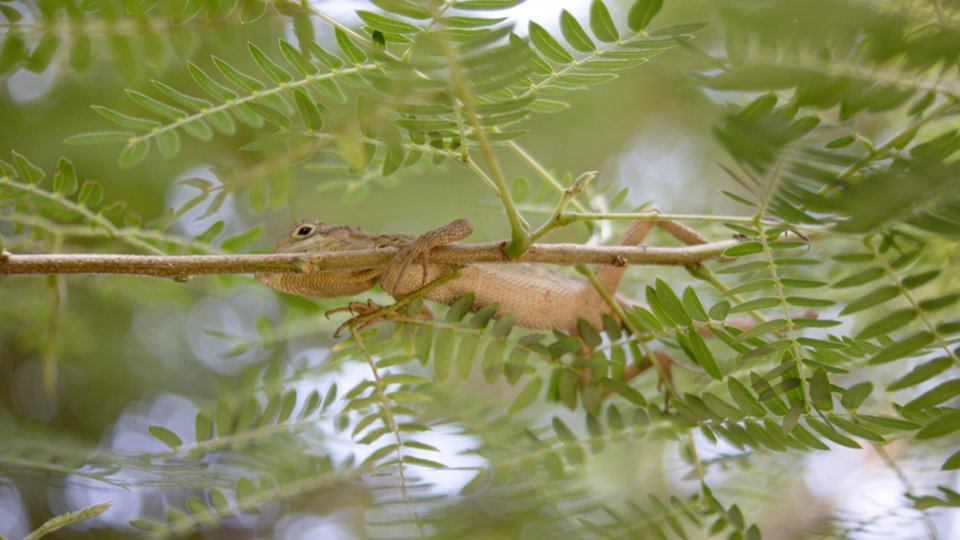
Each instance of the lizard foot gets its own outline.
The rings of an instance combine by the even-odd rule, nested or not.
[[[337,327],[334,333],[334,338],[339,338],[343,332],[352,325],[359,331],[364,329],[376,323],[388,320],[396,311],[396,304],[389,306],[381,306],[369,299],[365,302],[351,302],[346,306],[327,310],[324,314],[328,319],[333,314],[344,312],[349,312],[353,316]],[[420,313],[417,318],[424,320],[432,320],[432,312],[425,306],[421,306]]]
[[[357,330],[361,330],[375,323],[385,319],[386,312],[377,317],[377,313],[384,310],[385,308],[368,299],[367,302],[350,302],[347,306],[331,309],[324,312],[324,316],[329,319],[334,313],[348,312],[353,316],[339,326],[334,333],[334,338],[339,338],[343,331],[353,325],[357,325]]]
[[[365,315],[376,311],[383,308],[380,305],[375,303],[371,300],[367,300],[366,302],[350,302],[345,306],[328,310],[324,312],[324,316],[327,318],[334,314],[344,312],[348,312],[352,315],[357,316]]]

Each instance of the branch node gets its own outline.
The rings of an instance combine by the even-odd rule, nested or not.
[[[566,189],[564,193],[568,198],[572,198],[581,194],[585,191],[590,182],[598,176],[598,171],[586,171],[578,176],[573,182],[570,187]]]

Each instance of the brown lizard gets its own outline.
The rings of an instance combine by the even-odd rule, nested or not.
[[[396,248],[400,250],[388,266],[368,269],[330,270],[301,274],[279,273],[256,273],[256,279],[277,290],[302,296],[333,297],[359,294],[380,284],[387,293],[396,298],[415,292],[427,283],[455,271],[452,266],[428,262],[430,250],[467,238],[473,229],[469,221],[460,219],[418,236],[403,234],[378,234],[347,226],[326,224],[320,220],[305,219],[297,222],[277,245],[275,253],[317,253],[365,249]],[[524,263],[476,263],[465,266],[459,278],[442,284],[423,294],[427,299],[448,305],[469,292],[475,293],[474,309],[499,301],[498,315],[511,314],[521,326],[536,329],[557,329],[576,334],[578,320],[582,319],[597,328],[601,327],[603,315],[612,313],[611,307],[594,286],[536,265]],[[705,243],[706,239],[688,227],[672,221],[638,220],[619,238],[618,245],[640,245],[655,224],[687,244]],[[601,265],[596,272],[600,285],[612,294],[616,292],[626,266]],[[365,304],[353,303],[350,307],[369,312],[380,307],[369,301]],[[625,307],[634,304],[617,294],[615,300]]]

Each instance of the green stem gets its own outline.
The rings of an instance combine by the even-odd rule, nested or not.
[[[507,216],[511,231],[511,241],[502,248],[508,258],[512,259],[520,256],[528,249],[532,242],[525,222],[521,216],[511,196],[498,160],[480,118],[476,105],[472,89],[464,73],[464,69],[456,52],[448,40],[443,40],[443,45],[449,63],[452,83],[461,103],[483,153],[491,177],[496,187],[496,192],[502,203]]]
[[[354,67],[337,69],[326,73],[320,73],[306,76],[299,80],[287,83],[283,83],[268,89],[255,91],[247,95],[226,101],[215,106],[205,108],[195,113],[178,118],[170,123],[154,128],[143,134],[130,137],[127,142],[128,146],[144,141],[148,141],[162,133],[180,128],[185,124],[201,120],[219,112],[225,112],[245,103],[258,100],[263,97],[282,93],[319,81],[336,78],[340,76],[378,69],[378,65],[359,65]]]
[[[923,126],[940,117],[949,109],[957,105],[957,99],[952,97],[933,109],[925,115],[917,119],[909,126],[882,145],[871,150],[865,157],[850,165],[836,177],[836,181],[840,182],[849,178],[858,171],[892,149],[912,138]],[[820,192],[829,192],[836,188],[836,184],[828,184]]]
[[[950,349],[947,339],[941,333],[920,306],[918,301],[898,276],[896,271],[874,244],[871,235],[864,238],[863,243],[873,257],[881,266],[885,274],[898,290],[898,294],[907,301],[911,308],[915,311],[927,330],[934,337],[933,345],[940,347],[946,356],[952,360],[956,366],[960,368],[960,358],[956,351]]]
[[[559,192],[563,192],[565,189],[557,178],[554,176],[533,157],[514,141],[509,141],[506,146],[514,152],[517,156],[539,176],[550,185]],[[586,208],[578,201],[573,200],[571,203],[575,208],[581,212],[585,212]]]
[[[49,192],[39,188],[33,184],[22,184],[11,177],[0,177],[0,185],[12,188],[27,194],[34,195],[77,213],[94,225],[103,228],[111,238],[117,238],[119,229],[108,219],[99,212],[95,212],[83,205],[54,193]],[[136,238],[126,237],[122,240],[130,245],[156,255],[164,255],[165,252]]]
[[[419,33],[419,35],[425,35],[431,31],[436,25],[440,19],[452,6],[452,1],[446,0],[439,9],[433,11],[430,22]],[[401,53],[400,58],[403,62],[408,62],[416,45],[419,41],[415,38],[408,47]]]
[[[584,192],[589,184],[598,174],[595,170],[580,174],[569,188],[563,190],[561,197],[552,213],[551,217],[530,235],[531,241],[535,242],[553,230],[566,224],[563,219],[566,208],[578,196]]]
[[[715,274],[703,265],[700,265],[694,269],[689,269],[691,274],[700,279],[708,283],[723,294],[730,289],[717,278]],[[766,318],[754,309],[747,313],[759,323],[766,322]],[[737,304],[742,304],[745,300],[738,295],[727,295],[728,298]]]
[[[566,213],[561,217],[565,223],[579,221],[602,220],[632,220],[695,221],[710,223],[734,223],[752,225],[756,223],[754,216],[745,217],[737,216],[721,216],[697,214],[675,214],[644,212],[610,213]],[[766,219],[761,221],[771,225],[780,225],[779,221]]]
[[[372,372],[374,379],[374,387],[383,415],[383,420],[392,433],[396,444],[395,453],[397,457],[397,470],[399,478],[399,491],[405,507],[416,525],[420,539],[425,537],[423,525],[417,511],[410,498],[407,488],[408,482],[405,471],[405,463],[403,451],[403,440],[391,405],[386,393],[386,385],[381,378],[373,358],[358,333],[356,325],[351,324],[349,328],[353,338]]]

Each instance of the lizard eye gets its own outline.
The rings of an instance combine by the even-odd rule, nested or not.
[[[311,225],[303,225],[294,232],[292,236],[295,238],[303,238],[307,237],[312,234],[316,230],[315,226]]]

